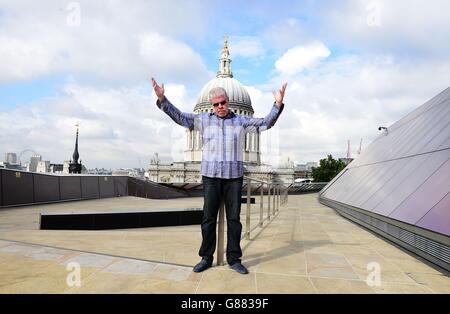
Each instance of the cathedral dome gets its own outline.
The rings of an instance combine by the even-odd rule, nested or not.
[[[217,74],[217,77],[208,82],[202,89],[196,103],[194,110],[195,113],[206,112],[212,112],[211,104],[209,101],[209,91],[215,87],[221,87],[226,90],[229,100],[229,105],[231,110],[238,114],[248,115],[252,116],[254,112],[252,106],[250,96],[245,88],[238,80],[234,79],[231,70],[231,60],[228,48],[228,41],[226,36],[219,63],[219,70]]]
[[[202,89],[193,112],[197,112],[203,110],[211,110],[211,104],[209,101],[209,92],[212,88],[216,87],[220,87],[224,88],[227,92],[229,100],[230,109],[234,111],[239,110],[243,110],[248,112],[253,115],[254,112],[252,106],[250,97],[247,91],[243,85],[237,80],[231,77],[217,77],[206,84]]]

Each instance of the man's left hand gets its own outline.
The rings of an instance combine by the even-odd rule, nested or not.
[[[277,93],[274,91],[272,91],[273,94],[275,98],[276,105],[280,108],[282,106],[285,93],[286,88],[288,83],[287,82],[283,84],[281,88]]]

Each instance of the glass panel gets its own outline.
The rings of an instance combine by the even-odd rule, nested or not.
[[[416,131],[410,139],[405,139],[405,142],[409,143],[405,148],[398,152],[398,156],[404,156],[409,155],[416,154],[420,152],[425,152],[424,148],[432,139],[436,137],[443,132],[443,129],[450,119],[450,106],[443,106],[446,110],[434,113],[434,118],[430,122],[426,122],[425,128],[421,128]]]
[[[396,207],[401,203],[410,195],[433,173],[445,162],[447,161],[450,156],[450,150],[446,150],[440,152],[432,153],[430,157],[424,164],[420,165],[409,174],[402,179],[404,180],[399,180],[398,186],[392,190],[388,197],[387,197],[374,208],[374,212],[384,215],[388,215],[393,212]]]
[[[450,182],[450,160],[446,160],[448,161],[441,167],[428,179],[411,195],[399,206],[395,210],[390,216],[392,218],[407,222],[408,223],[415,224],[449,192]]]
[[[418,169],[430,158],[432,154],[429,154],[412,157],[403,160],[399,160],[402,166],[400,169],[393,171],[393,176],[375,193],[362,204],[361,208],[371,211],[373,211],[376,206],[390,195],[405,179],[405,178]]]
[[[403,159],[394,161],[382,163],[380,168],[375,175],[367,179],[368,183],[367,187],[362,193],[358,193],[358,197],[353,200],[354,206],[365,209],[363,206],[364,202],[373,195],[378,193],[378,191],[390,181],[405,165],[408,161]]]
[[[376,183],[376,182],[383,181],[385,176],[389,173],[393,173],[391,169],[395,166],[396,162],[394,160],[389,162],[385,162],[373,165],[366,167],[369,167],[371,171],[364,176],[362,181],[359,186],[355,187],[347,202],[353,206],[359,207],[357,206],[360,205],[357,200],[363,197],[366,193],[370,193]],[[370,195],[366,196],[369,197]]]
[[[434,138],[426,145],[422,151],[424,152],[429,151],[440,149],[450,148],[450,123],[447,123],[444,129]],[[450,121],[449,117],[447,121]]]
[[[366,177],[366,175],[372,171],[371,166],[366,166],[364,167],[351,169],[350,175],[345,183],[343,187],[340,187],[337,193],[336,198],[339,202],[347,203],[349,197],[359,185],[363,182]],[[338,182],[334,184],[339,184]]]
[[[450,193],[446,193],[448,194],[435,206],[417,223],[417,226],[421,227],[450,236]]]

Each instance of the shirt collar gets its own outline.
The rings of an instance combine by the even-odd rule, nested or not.
[[[210,116],[216,116],[216,118],[221,119],[225,119],[234,118],[236,116],[234,112],[231,110],[229,110],[228,115],[226,117],[222,118],[216,115],[215,112],[210,113]]]

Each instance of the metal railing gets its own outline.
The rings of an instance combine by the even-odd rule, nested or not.
[[[286,205],[288,202],[288,195],[289,185],[287,188],[282,182],[268,182],[258,179],[244,176],[244,180],[246,183],[246,209],[245,230],[244,235],[245,239],[250,240],[250,235],[255,229],[263,227],[265,221],[270,221],[271,217],[274,217],[280,209],[280,206]],[[224,265],[224,203],[222,202],[219,209],[218,233],[217,250],[217,265]],[[258,187],[254,190],[255,202],[256,200],[256,194],[259,188],[260,197],[259,208],[259,223],[251,229],[251,206],[252,182],[258,184]],[[267,215],[264,219],[264,186],[267,186]]]
[[[297,194],[313,192],[319,192],[329,183],[327,182],[312,182],[308,183],[294,183],[289,186],[289,190],[291,194]]]

